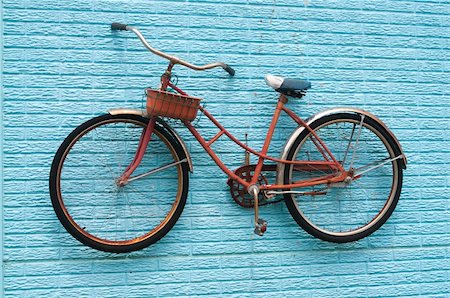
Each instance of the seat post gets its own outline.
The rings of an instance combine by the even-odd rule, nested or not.
[[[288,101],[287,95],[286,97],[284,94],[280,93],[280,95],[278,101],[282,102],[283,105],[287,103]]]
[[[281,113],[284,109],[284,105],[287,101],[287,100],[286,96],[282,95],[281,95],[277,103],[276,109],[275,110],[269,127],[267,133],[261,152],[260,151],[261,155],[266,155],[268,151],[272,138],[274,132],[279,119]],[[260,173],[261,173],[262,167],[263,167],[264,157],[260,156],[257,164],[254,171],[254,175],[251,180],[250,185],[256,184]]]

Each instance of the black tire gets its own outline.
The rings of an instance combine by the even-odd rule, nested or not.
[[[295,189],[295,191],[308,192],[301,195],[284,194],[284,199],[290,213],[297,223],[307,232],[313,236],[326,241],[340,243],[356,241],[371,234],[381,227],[391,215],[397,204],[401,192],[403,175],[401,158],[391,160],[401,154],[395,141],[383,126],[369,117],[365,117],[361,127],[361,115],[350,113],[339,113],[326,116],[316,120],[309,126],[315,131],[347,171],[350,167],[350,157],[355,168],[360,168],[359,173],[371,167],[371,170],[354,180],[350,184],[320,185],[303,189]],[[308,130],[304,128],[288,151],[287,160],[325,160],[316,148]],[[324,176],[324,170],[294,170],[292,165],[286,165],[284,173],[284,183],[289,184],[293,181]],[[341,131],[342,127],[347,127],[354,132],[345,134]],[[359,126],[361,131],[358,143],[356,142]],[[334,170],[330,169],[325,174],[333,174]],[[366,169],[360,167],[370,164]],[[355,144],[357,149],[353,155]],[[373,165],[380,165],[376,169]],[[390,160],[385,164],[386,159]]]
[[[114,115],[106,114],[89,120],[78,127],[66,138],[59,148],[52,163],[49,183],[52,205],[61,223],[70,234],[85,245],[103,251],[118,253],[130,252],[144,248],[156,242],[168,233],[178,220],[185,205],[188,191],[188,167],[187,162],[178,163],[166,169],[133,181],[124,186],[118,186],[116,180],[133,159],[142,130],[146,127],[149,119],[135,115]],[[143,160],[133,176],[139,175],[161,166],[183,160],[186,156],[179,143],[157,121],[154,131]]]

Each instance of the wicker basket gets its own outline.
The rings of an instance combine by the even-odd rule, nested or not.
[[[147,99],[147,103],[146,105],[147,111],[150,115],[166,117],[178,119],[185,121],[190,121],[194,120],[197,114],[199,108],[200,98],[192,97],[160,90],[146,89]]]

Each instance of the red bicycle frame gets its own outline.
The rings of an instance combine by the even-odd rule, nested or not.
[[[188,129],[214,161],[230,178],[236,180],[246,188],[257,183],[258,178],[263,168],[265,159],[279,163],[294,164],[296,169],[305,171],[318,170],[337,170],[341,175],[330,174],[319,177],[293,182],[289,184],[268,184],[259,186],[259,190],[279,190],[312,186],[316,185],[343,182],[348,175],[342,166],[335,158],[329,149],[316,133],[309,125],[284,105],[288,101],[287,97],[281,94],[272,118],[263,146],[262,150],[258,152],[240,141],[236,138],[217,121],[205,108],[200,106],[199,110],[219,129],[218,133],[207,142],[192,124],[187,121],[182,122]],[[311,139],[314,144],[325,160],[309,161],[311,160],[299,161],[293,161],[275,158],[267,155],[271,140],[282,111],[288,115],[298,124],[306,128],[312,135]],[[253,177],[250,182],[247,181],[238,176],[224,164],[210,146],[224,134],[235,143],[251,154],[258,156],[258,161],[255,168]],[[119,179],[119,183],[125,184],[132,173],[136,169],[143,157],[153,130],[155,120],[152,116],[147,126],[143,131],[134,160],[127,168]],[[161,85],[160,89],[164,91],[169,87],[183,95],[189,95],[170,81],[172,68],[174,64],[170,63],[161,79]]]
[[[305,180],[287,185],[270,184],[260,186],[260,190],[291,189],[289,188],[304,187],[329,183],[343,182],[347,175],[341,164],[336,160],[328,148],[312,129],[300,118],[293,112],[284,106],[285,97],[281,95],[276,108],[263,145],[261,152],[256,151],[238,140],[229,132],[204,108],[200,106],[200,111],[212,122],[219,128],[219,132],[209,141],[206,141],[189,121],[184,123],[189,130],[219,167],[231,178],[248,188],[251,184],[256,184],[263,167],[265,159],[280,163],[295,164],[297,169],[308,171],[313,168],[317,170],[321,169],[325,170],[336,169],[343,174],[338,176],[331,175]],[[267,155],[268,151],[275,128],[282,111],[286,112],[294,121],[310,130],[315,139],[314,143],[324,158],[324,161],[292,161],[275,158]],[[225,165],[215,153],[211,147],[212,144],[224,134],[238,145],[250,153],[259,157],[256,166],[252,180],[248,182],[236,175]]]

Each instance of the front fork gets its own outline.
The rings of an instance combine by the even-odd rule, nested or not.
[[[127,167],[124,172],[117,180],[117,185],[122,186],[126,185],[129,181],[130,177],[142,161],[144,155],[149,143],[151,139],[152,134],[154,130],[156,119],[155,117],[150,117],[149,121],[147,125],[142,132],[140,138],[136,152],[133,160]],[[161,82],[161,90],[166,90],[168,85],[170,84],[170,80],[171,70],[173,66],[173,63],[170,63],[165,73],[162,77]]]
[[[141,134],[138,146],[133,160],[127,167],[122,175],[118,178],[116,182],[118,186],[122,186],[126,185],[129,181],[130,177],[139,165],[141,162],[151,139],[152,134],[154,130],[156,119],[155,117],[151,117],[147,125],[143,130]]]

